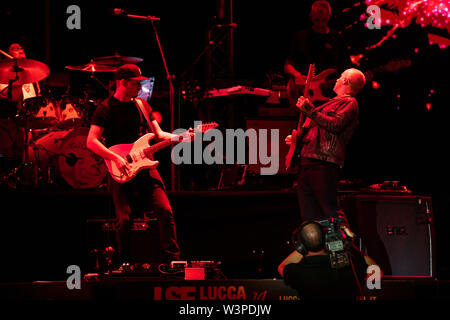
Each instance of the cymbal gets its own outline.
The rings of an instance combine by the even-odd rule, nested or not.
[[[37,82],[44,79],[48,76],[50,72],[49,67],[45,64],[41,62],[30,59],[22,58],[20,59],[8,59],[0,61],[0,83],[4,84],[8,84],[10,79],[15,79],[17,75],[18,79],[13,82],[14,85],[20,85]]]
[[[120,65],[132,63],[131,64],[139,63],[143,61],[143,59],[138,57],[123,56],[117,55],[113,55],[115,56],[108,56],[95,58],[92,60],[96,63],[104,65]]]
[[[112,72],[116,71],[117,68],[112,66],[108,66],[95,63],[91,60],[91,62],[87,64],[81,65],[72,65],[64,67],[67,69],[81,71],[98,72]]]

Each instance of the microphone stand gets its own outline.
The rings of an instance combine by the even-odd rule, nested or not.
[[[152,26],[161,56],[167,79],[169,83],[169,95],[170,121],[170,132],[173,132],[175,128],[174,121],[174,86],[173,81],[174,83],[175,76],[170,74],[164,54],[160,41],[159,37],[154,21],[160,21],[160,18],[152,16],[146,16],[134,15],[126,13],[124,16],[131,18],[146,20],[151,22]],[[175,191],[177,186],[175,186],[175,167],[173,162],[171,161],[171,165],[170,169],[171,175],[171,191]],[[171,146],[171,150],[173,150],[173,143]]]
[[[165,70],[168,82],[169,82],[169,105],[171,118],[170,121],[170,132],[173,132],[175,130],[174,125],[174,92],[175,94],[174,87],[173,83],[176,76],[170,74],[165,58],[163,50],[160,41],[156,27],[154,23],[155,19],[149,21],[151,21],[155,36],[159,49]],[[171,190],[173,191],[177,190],[179,185],[175,186],[176,181],[175,176],[175,166],[173,162],[174,161],[170,161],[171,183]],[[171,150],[173,150],[173,144],[171,144]]]

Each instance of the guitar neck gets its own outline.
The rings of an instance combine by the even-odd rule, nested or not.
[[[175,136],[179,139],[173,138],[169,139],[159,142],[144,149],[144,153],[148,154],[152,154],[158,151],[159,150],[164,148],[172,144],[178,143],[179,142],[183,140],[183,135],[184,137],[185,133]]]

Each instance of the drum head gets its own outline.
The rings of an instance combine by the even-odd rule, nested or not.
[[[72,130],[65,138],[61,146],[60,152],[60,156],[58,157],[57,168],[59,174],[72,188],[79,189],[96,188],[103,182],[106,176],[106,167],[102,158],[96,155],[86,147],[86,141],[89,129],[84,127]]]
[[[82,109],[79,103],[74,102],[66,98],[66,100],[63,100],[60,105],[60,115],[59,122],[56,127],[62,129],[77,128],[83,126],[83,114]]]

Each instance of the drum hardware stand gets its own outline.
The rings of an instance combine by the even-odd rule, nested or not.
[[[16,75],[14,79],[8,79],[8,86],[3,89],[0,93],[0,96],[4,91],[8,90],[7,96],[8,98],[8,100],[12,101],[12,95],[13,83],[19,80],[19,78],[18,74],[22,69],[18,66],[17,61],[17,59],[15,59],[15,64],[13,68]]]
[[[39,168],[36,162],[30,161],[29,154],[31,146],[36,154],[36,147],[34,142],[30,142],[30,136],[33,130],[30,127],[30,115],[25,111],[24,118],[25,116],[24,137],[24,142],[22,156],[22,160],[21,164],[12,170],[8,175],[8,179],[14,179],[15,183],[19,182],[23,185],[28,185],[27,179],[27,175],[31,174],[33,178],[31,185],[36,188],[38,187],[39,179]],[[17,188],[17,183],[12,187]]]
[[[26,117],[24,135],[24,149],[22,155],[22,163],[18,167],[14,168],[10,176],[15,178],[16,182],[20,182],[25,184],[27,174],[32,170],[33,181],[32,184],[34,187],[38,187],[38,168],[34,162],[29,162],[29,147],[33,145],[30,142],[29,136],[31,133],[29,126],[29,117],[27,114]],[[30,170],[27,170],[28,167]]]

